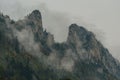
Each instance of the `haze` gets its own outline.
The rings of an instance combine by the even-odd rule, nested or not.
[[[11,18],[15,20],[21,19],[33,10],[35,9],[39,9],[41,11],[43,19],[43,24],[44,26],[47,30],[48,31],[55,35],[55,40],[59,42],[61,42],[65,41],[67,37],[68,27],[70,24],[75,23],[80,24],[78,25],[83,25],[89,29],[90,30],[94,31],[97,36],[98,39],[101,40],[104,45],[109,49],[113,56],[120,60],[120,38],[119,36],[120,32],[120,0],[80,0],[8,0],[0,0],[0,11],[5,14],[10,15]]]

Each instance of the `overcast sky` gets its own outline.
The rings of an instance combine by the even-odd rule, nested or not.
[[[86,25],[87,28],[93,31],[97,34],[97,36],[102,42],[110,51],[113,55],[114,56],[120,60],[120,39],[119,34],[120,36],[120,0],[0,0],[0,11],[11,16],[11,18],[16,20],[22,18],[33,10],[35,9],[39,9],[41,12],[43,16],[43,24],[45,28],[47,28],[48,31],[55,35],[55,40],[60,42],[61,41],[65,40],[67,36],[67,32],[68,26],[72,23],[77,23],[80,25]]]

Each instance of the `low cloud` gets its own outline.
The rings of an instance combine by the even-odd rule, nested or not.
[[[41,54],[40,49],[40,48],[39,45],[40,47],[39,43],[35,42],[34,40],[34,36],[31,30],[32,29],[26,29],[28,30],[24,29],[20,31],[19,31],[15,29],[14,30],[14,36],[16,36],[20,44],[24,47],[27,52],[35,56],[41,56],[40,52]]]

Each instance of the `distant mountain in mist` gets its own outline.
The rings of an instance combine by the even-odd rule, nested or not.
[[[6,15],[0,14],[0,80],[120,80],[120,63],[114,58],[112,56],[109,52],[96,38],[94,34],[83,27],[76,24],[71,24],[69,27],[69,31],[68,36],[66,41],[62,43],[58,43],[54,41],[54,36],[50,33],[45,30],[42,25],[42,18],[41,14],[38,10],[34,10],[32,13],[27,16],[22,20],[16,21],[12,20]]]

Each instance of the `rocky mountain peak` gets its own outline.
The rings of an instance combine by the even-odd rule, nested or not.
[[[23,26],[26,25],[28,26],[26,27],[30,27],[28,28],[32,29],[33,33],[36,33],[34,34],[38,33],[40,36],[43,32],[42,20],[41,13],[39,10],[38,10],[33,10],[35,11],[31,11],[33,12],[31,13],[25,18],[24,22],[22,21],[24,24],[22,24]],[[21,25],[21,21],[20,23]]]
[[[39,10],[34,10],[28,17],[29,19],[38,20],[38,21],[41,20],[41,14]]]
[[[26,20],[28,25],[32,26],[36,26],[40,28],[42,28],[42,19],[41,14],[39,10],[33,10],[35,11],[31,11],[33,12],[27,16],[27,20]]]
[[[79,26],[76,24],[71,24],[69,28],[69,31],[72,31],[70,30],[74,31],[78,31],[79,30],[81,32],[86,32],[87,31],[84,27],[80,26]]]
[[[76,34],[79,36],[82,36],[92,33],[86,29],[82,26],[78,26],[77,24],[71,24],[69,28],[69,35],[71,35],[75,33]]]
[[[81,26],[76,25],[78,24],[72,24],[71,26],[70,24],[69,30],[68,37],[67,41],[71,43],[71,42],[74,43],[78,43],[79,42],[84,43],[96,40],[95,37],[95,35],[94,34],[83,27]],[[73,39],[74,39],[74,40],[73,41]]]
[[[100,42],[96,39],[94,34],[83,27],[76,24],[71,24],[69,28],[69,31],[67,41],[62,43],[58,43],[54,41],[54,38],[52,34],[43,29],[42,23],[42,19],[41,14],[39,10],[35,10],[24,19],[19,21],[13,21],[7,16],[0,14],[0,66],[0,80],[22,80],[20,79],[29,80],[120,80],[120,63],[116,61],[109,52]]]

